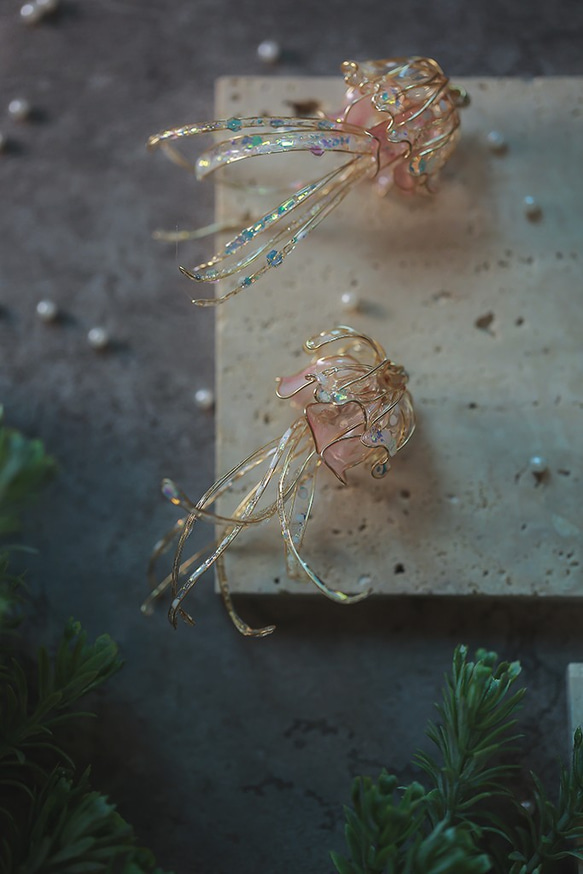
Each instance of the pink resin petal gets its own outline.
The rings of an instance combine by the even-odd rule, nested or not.
[[[364,428],[364,415],[361,407],[353,401],[340,406],[321,403],[310,404],[306,409],[306,416],[314,437],[317,452],[338,478],[345,482],[345,471],[364,459],[369,451],[359,440]]]

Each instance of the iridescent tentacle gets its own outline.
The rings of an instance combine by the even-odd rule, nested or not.
[[[242,500],[233,515],[236,522],[227,528],[212,552],[195,570],[183,585],[178,586],[181,574],[182,556],[184,546],[199,516],[194,512],[187,517],[178,542],[172,570],[172,592],[173,598],[169,612],[169,621],[176,627],[178,615],[189,623],[193,619],[179,606],[199,579],[217,560],[245,527],[246,520],[251,514],[264,493],[274,475],[284,460],[289,467],[290,453],[302,438],[306,425],[300,418],[281,437],[276,451],[273,455],[267,470],[259,481]],[[200,504],[204,509],[204,502],[201,498]],[[213,492],[214,486],[207,494]]]
[[[287,513],[284,497],[283,474],[278,483],[278,496],[277,505],[282,535],[287,549],[294,559],[297,566],[309,580],[313,582],[320,591],[330,599],[341,604],[355,603],[369,596],[372,590],[352,595],[328,587],[315,573],[301,556],[292,535],[292,523]],[[315,457],[306,460],[306,467],[308,462],[316,464],[320,461]]]
[[[280,266],[283,261],[296,247],[344,198],[354,185],[371,173],[370,157],[361,155],[326,176],[322,183],[315,183],[304,199],[294,203],[292,195],[267,216],[276,216],[278,210],[293,202],[287,213],[293,219],[267,241],[250,251],[248,255],[229,268],[217,269],[213,265],[223,260],[230,245],[242,246],[254,237],[254,228],[258,228],[263,220],[245,229],[213,259],[190,270],[180,266],[181,272],[193,281],[214,283],[234,274],[246,273],[237,285],[219,297],[193,299],[193,303],[199,306],[213,306],[226,301],[254,283],[270,269]],[[265,253],[265,261],[250,273],[245,268]],[[253,230],[253,237],[244,237]],[[278,215],[273,224],[281,219]],[[294,209],[300,214],[295,216]]]

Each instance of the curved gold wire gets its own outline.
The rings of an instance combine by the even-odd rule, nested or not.
[[[263,637],[273,632],[274,625],[254,629],[241,618],[235,609],[229,587],[224,559],[225,553],[243,530],[277,516],[283,540],[287,572],[290,577],[312,583],[328,598],[339,604],[355,603],[368,596],[369,591],[350,594],[329,587],[312,568],[302,554],[303,543],[315,496],[317,471],[324,464],[344,483],[345,471],[365,461],[371,461],[371,474],[376,477],[384,475],[388,469],[390,457],[408,441],[415,427],[412,400],[406,389],[407,376],[403,368],[386,358],[384,348],[370,337],[348,326],[339,326],[308,339],[304,345],[306,351],[317,357],[301,374],[303,381],[298,390],[279,396],[288,398],[307,391],[303,412],[282,435],[254,452],[216,481],[195,504],[172,480],[164,480],[163,491],[172,504],[186,513],[155,546],[148,568],[150,592],[142,607],[143,612],[150,613],[154,602],[170,588],[172,596],[168,619],[175,628],[179,618],[192,625],[195,621],[182,605],[202,575],[214,565],[220,591],[228,614],[236,627],[244,636]],[[262,465],[266,466],[258,481],[249,488],[230,515],[215,512],[210,508],[240,480]],[[186,544],[199,520],[215,523],[217,538],[187,558],[183,557]],[[333,447],[340,448],[349,440],[358,442],[358,452],[351,450],[344,459],[344,469],[340,472],[327,462],[327,454]],[[156,573],[157,561],[175,544],[172,571],[159,582]],[[318,421],[311,412],[327,411],[326,429],[333,423],[333,433],[326,430],[320,435]],[[266,496],[274,483],[276,495],[270,499]],[[324,402],[317,399],[321,392],[331,400]],[[335,343],[336,353],[326,349]],[[343,417],[343,407],[352,411]]]
[[[148,138],[148,150],[162,150],[175,163],[202,179],[217,171],[250,158],[299,152],[317,156],[334,154],[341,159],[340,166],[327,171],[313,182],[306,183],[257,219],[248,223],[208,260],[193,267],[181,265],[179,269],[190,281],[212,288],[220,281],[229,280],[228,290],[214,297],[193,297],[192,302],[199,306],[213,306],[231,299],[281,264],[362,179],[377,177],[381,168],[403,166],[407,185],[393,174],[394,184],[412,190],[431,190],[430,184],[452,152],[457,139],[459,124],[458,110],[469,102],[463,89],[451,85],[437,62],[430,58],[415,57],[363,62],[345,61],[341,67],[348,90],[344,109],[337,115],[309,117],[246,116],[195,123],[165,130]],[[206,134],[223,137],[191,162],[183,154],[180,147],[193,137]],[[207,235],[209,228],[200,231],[157,232],[157,236],[175,241]],[[351,120],[360,107],[369,110],[370,120]]]

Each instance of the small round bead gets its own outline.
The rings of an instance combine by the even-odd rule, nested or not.
[[[60,0],[36,0],[36,5],[43,15],[50,15],[54,13],[58,10],[60,4]]]
[[[529,195],[524,197],[523,202],[525,215],[529,220],[534,221],[540,219],[542,212],[541,208],[533,196]]]
[[[341,294],[341,304],[344,311],[349,312],[354,312],[360,309],[361,303],[359,296],[354,292],[348,291]]]
[[[27,2],[20,8],[20,17],[22,22],[28,25],[33,25],[38,23],[42,18],[44,13],[35,2]]]
[[[257,55],[260,61],[266,64],[274,64],[278,62],[281,56],[281,49],[279,44],[273,40],[265,40],[260,43],[257,48]]]
[[[87,335],[87,339],[90,346],[96,350],[103,350],[109,345],[110,341],[109,335],[106,329],[102,327],[95,327],[90,329]]]
[[[198,388],[194,394],[194,400],[197,407],[202,410],[207,411],[211,410],[214,406],[215,400],[213,391],[208,388]]]
[[[55,321],[58,315],[58,308],[55,302],[51,300],[46,299],[39,301],[36,307],[36,313],[41,320],[48,323]]]
[[[487,144],[491,152],[498,154],[504,153],[507,149],[507,142],[503,134],[496,130],[493,130],[488,133],[486,138]]]
[[[30,116],[31,110],[30,102],[24,98],[15,98],[8,104],[8,113],[15,121],[25,121]]]
[[[539,455],[533,455],[529,461],[529,466],[532,473],[539,476],[543,474],[547,471],[548,467],[547,460],[543,456]]]

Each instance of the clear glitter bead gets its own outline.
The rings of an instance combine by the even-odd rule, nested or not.
[[[179,502],[179,495],[177,487],[173,481],[169,479],[164,479],[162,486],[162,492],[163,496],[175,504]]]

